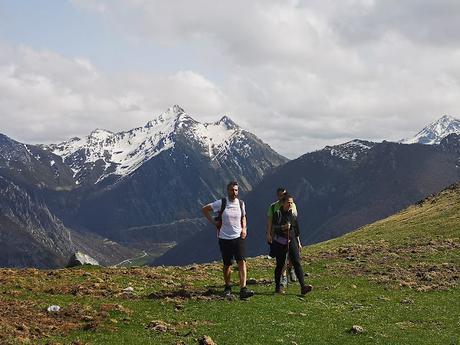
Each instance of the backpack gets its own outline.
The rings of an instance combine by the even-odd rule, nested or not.
[[[218,213],[218,214],[214,219],[217,223],[217,229],[220,230],[222,226],[222,216],[227,204],[227,198],[222,198],[221,201],[222,201],[221,208]],[[243,216],[243,201],[239,199],[240,208],[242,216],[241,218],[241,222],[242,222]]]

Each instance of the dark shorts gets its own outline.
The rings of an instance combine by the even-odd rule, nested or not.
[[[225,266],[230,266],[233,262],[233,257],[237,262],[240,261],[245,260],[246,256],[245,245],[245,239],[238,238],[229,240],[223,239],[219,239],[219,245],[222,256],[223,262]]]

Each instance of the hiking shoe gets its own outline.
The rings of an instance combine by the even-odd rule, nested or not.
[[[224,298],[231,298],[232,295],[231,290],[231,286],[226,286],[223,293]]]
[[[307,285],[302,287],[301,288],[301,294],[303,295],[307,294],[307,293],[312,291],[313,288],[312,285]]]
[[[285,291],[280,287],[281,288],[276,288],[275,290],[275,294],[285,294]]]
[[[254,295],[254,291],[250,290],[249,290],[245,287],[240,289],[240,299],[244,300],[245,299],[252,297]]]
[[[286,288],[288,284],[287,276],[282,276],[281,279],[280,283],[283,288]]]
[[[291,268],[289,274],[289,278],[290,282],[296,282],[297,280],[297,279],[294,268]]]

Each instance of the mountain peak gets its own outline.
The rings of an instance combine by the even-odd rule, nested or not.
[[[90,133],[88,137],[90,138],[104,140],[114,135],[114,133],[103,129],[95,129]]]
[[[167,109],[166,113],[174,114],[177,115],[185,113],[185,110],[181,107],[179,105],[175,104]]]
[[[440,118],[427,126],[414,136],[413,138],[401,140],[401,143],[408,144],[418,143],[423,144],[439,144],[443,138],[453,133],[460,134],[460,120],[448,115],[445,115]]]
[[[232,119],[225,115],[219,120],[215,124],[219,125],[223,125],[227,127],[229,129],[238,129],[239,127]]]
[[[457,120],[453,117],[449,115],[444,115],[437,121],[454,121]]]
[[[167,109],[167,110],[148,122],[144,127],[149,128],[155,127],[161,124],[170,123],[180,123],[192,119],[185,111],[185,110],[178,105],[173,105]]]

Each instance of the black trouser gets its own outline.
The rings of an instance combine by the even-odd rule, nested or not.
[[[299,282],[301,287],[305,286],[303,270],[300,261],[300,257],[299,248],[297,242],[294,240],[287,245],[283,245],[273,240],[272,249],[276,259],[275,278],[276,289],[278,290],[280,287],[281,276],[284,265],[285,264],[286,256],[289,246],[289,256]]]

